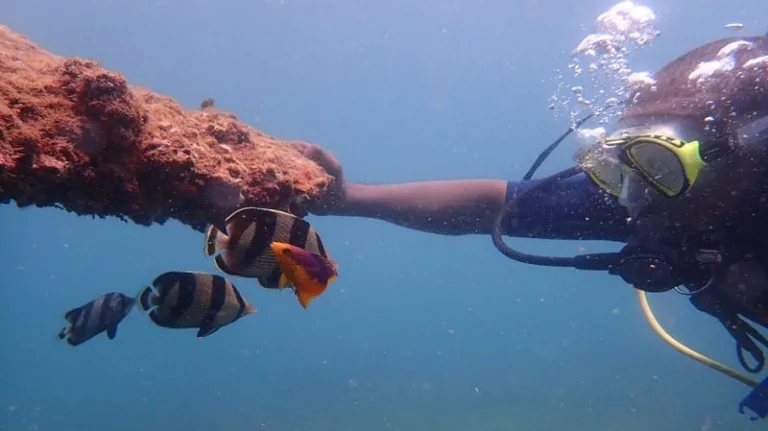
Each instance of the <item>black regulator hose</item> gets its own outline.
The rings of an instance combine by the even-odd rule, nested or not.
[[[595,113],[593,112],[580,119],[573,126],[568,128],[562,135],[551,144],[539,155],[523,178],[523,180],[530,180],[533,176],[539,167],[559,145],[563,141],[574,131],[595,115]]]
[[[508,218],[516,216],[519,211],[519,203],[536,191],[541,190],[557,182],[581,173],[582,169],[578,165],[557,173],[541,180],[536,184],[529,187],[507,202],[498,215],[492,227],[492,237],[495,247],[508,258],[524,263],[543,266],[570,267],[586,270],[608,270],[619,262],[621,256],[617,253],[598,253],[582,255],[571,257],[559,257],[541,256],[524,253],[511,248],[504,241],[502,237],[502,228]],[[596,112],[592,112],[579,120],[543,151],[535,161],[523,178],[524,181],[530,180],[539,167],[556,148],[563,141],[579,127],[594,116]],[[618,104],[622,105],[627,101],[623,101]]]
[[[521,262],[535,265],[565,267],[572,267],[576,266],[575,259],[571,257],[560,257],[540,256],[524,253],[516,250],[508,246],[502,238],[502,228],[508,218],[516,216],[519,211],[519,203],[536,191],[541,190],[555,183],[583,172],[578,166],[574,166],[558,173],[552,175],[541,180],[536,184],[529,187],[521,192],[516,196],[508,201],[497,217],[492,228],[492,235],[493,243],[500,252],[509,258]]]

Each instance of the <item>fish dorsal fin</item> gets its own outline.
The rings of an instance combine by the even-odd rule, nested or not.
[[[227,217],[226,222],[229,223],[234,219],[238,217],[249,219],[253,219],[258,217],[260,213],[267,212],[271,212],[285,214],[289,215],[292,217],[297,217],[292,214],[281,210],[268,208],[258,207],[245,207],[235,211]]]
[[[290,210],[290,200],[282,200],[282,202],[280,202],[275,205],[275,210],[283,212],[288,213],[292,212]]]
[[[273,218],[279,216],[289,217],[293,219],[303,220],[294,215],[283,211],[268,208],[254,207],[245,207],[233,212],[226,220],[228,237],[238,238],[253,222],[263,220],[268,217]]]

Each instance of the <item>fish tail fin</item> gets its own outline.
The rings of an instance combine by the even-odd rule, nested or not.
[[[228,243],[229,237],[215,226],[211,225],[206,232],[205,237],[205,246],[204,251],[206,256],[210,256],[223,249],[225,249]]]
[[[214,265],[216,269],[225,273],[230,274],[237,275],[235,271],[236,266],[235,265],[232,258],[225,252],[218,255],[214,258]]]
[[[125,301],[124,310],[126,310],[126,315],[130,313],[133,309],[137,307],[138,302],[136,298],[133,298],[127,297]]]
[[[151,286],[146,286],[140,290],[137,296],[136,306],[144,312],[148,311],[157,305],[158,305],[158,297],[157,293],[153,290]]]
[[[70,310],[65,313],[64,318],[70,323],[74,323],[74,322],[76,318],[76,314],[80,309],[82,307],[78,307]]]
[[[247,315],[252,314],[257,312],[257,310],[255,306],[249,303],[248,303],[245,308],[243,315]]]

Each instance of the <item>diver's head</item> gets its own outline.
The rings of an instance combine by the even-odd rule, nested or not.
[[[579,162],[592,179],[605,190],[616,196],[633,218],[648,211],[702,227],[719,222],[763,182],[768,170],[766,151],[768,144],[768,37],[722,39],[694,49],[665,66],[654,77],[654,86],[639,89],[633,94],[617,124],[617,128],[603,141],[578,155]]]

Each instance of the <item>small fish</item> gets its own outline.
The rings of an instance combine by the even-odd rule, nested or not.
[[[115,338],[118,325],[134,307],[136,300],[121,293],[107,293],[79,307],[67,311],[64,316],[70,325],[62,329],[58,334],[59,339],[66,339],[67,343],[73,347],[79,345],[105,331],[110,340]]]
[[[312,300],[323,293],[332,282],[338,277],[337,270],[337,264],[322,256],[289,244],[277,242],[273,242],[271,246],[283,276],[279,280],[279,288],[289,286],[294,288],[300,304],[306,309]]]
[[[256,312],[256,308],[245,299],[231,282],[220,276],[210,273],[173,271],[161,274],[148,286],[142,289],[137,296],[139,306],[144,312],[149,311],[149,318],[158,326],[169,328],[198,328],[197,338],[211,335],[221,328],[245,316]]]
[[[327,258],[327,253],[319,236],[307,221],[283,211],[263,208],[247,207],[236,211],[226,219],[226,234],[214,226],[209,227],[205,236],[205,255],[210,256],[220,252],[214,259],[215,267],[226,274],[244,277],[256,278],[261,286],[272,289],[278,289],[281,276],[280,270],[270,245],[273,242],[280,242],[292,245]]]

